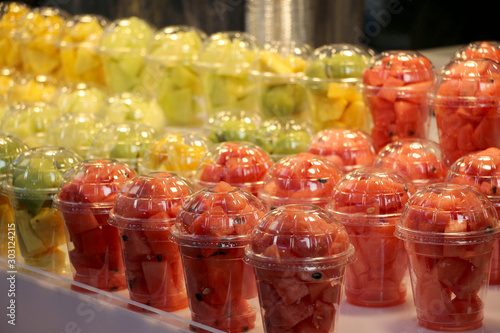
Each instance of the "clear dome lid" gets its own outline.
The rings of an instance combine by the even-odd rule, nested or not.
[[[246,261],[255,267],[271,269],[299,271],[306,271],[332,268],[354,262],[354,247],[349,241],[349,236],[344,226],[328,211],[312,205],[288,205],[279,207],[262,217],[252,233],[250,244],[245,251]],[[315,279],[321,279],[321,274],[316,272],[311,276]]]
[[[145,21],[137,17],[133,16],[134,17],[125,18],[116,20],[108,24],[105,28],[100,40],[99,47],[100,52],[104,53],[112,57],[115,56],[144,56],[146,53],[147,47],[154,34],[154,27]]]
[[[0,2],[0,33],[9,33],[9,34],[13,33],[16,27],[22,16],[28,12],[30,8],[26,4],[19,2]]]
[[[10,135],[0,134],[0,179],[2,179],[6,176],[9,167],[14,160],[23,152],[29,149],[27,145],[22,141]]]
[[[8,91],[7,99],[11,104],[25,102],[43,102],[50,103],[57,89],[57,81],[53,77],[42,75],[33,76],[31,75],[21,75],[16,77],[13,84]]]
[[[15,29],[14,38],[19,40],[28,42],[32,40],[39,40],[37,41],[53,44],[58,40],[60,32],[64,25],[66,20],[70,18],[69,14],[63,10],[53,7],[38,7],[30,10],[24,15],[20,19]]]
[[[229,141],[251,141],[254,131],[259,128],[262,122],[261,117],[257,114],[241,110],[227,110],[223,111],[219,111],[209,118],[208,121],[204,127],[203,131],[212,142],[217,143]]]
[[[59,46],[63,48],[68,47],[75,47],[96,50],[99,44],[100,39],[103,32],[108,23],[107,19],[99,15],[92,15],[87,14],[83,15],[78,15],[74,16],[65,23],[61,31],[59,38]]]
[[[471,60],[472,59],[484,59],[482,58],[490,59],[497,62],[500,62],[500,41],[475,41],[461,47],[455,54],[453,59]]]
[[[113,209],[110,213],[110,224],[117,226],[121,228],[140,230],[167,230],[175,223],[175,219],[183,203],[193,192],[193,186],[185,179],[175,174],[159,172],[153,172],[141,175],[127,182],[122,188],[116,197]]]
[[[77,112],[78,113],[98,113],[106,102],[106,93],[101,89],[95,86],[89,85],[85,83],[78,83],[74,85],[66,85],[57,89],[52,98],[52,103],[58,106],[63,113]]]

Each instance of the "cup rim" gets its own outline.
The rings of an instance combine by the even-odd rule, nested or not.
[[[447,233],[429,232],[414,230],[404,227],[398,224],[394,233],[396,237],[405,241],[413,243],[432,245],[467,245],[484,243],[494,241],[500,238],[500,228],[479,231]]]

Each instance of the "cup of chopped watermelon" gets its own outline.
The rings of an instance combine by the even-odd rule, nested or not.
[[[329,211],[313,205],[292,205],[281,206],[266,214],[259,222],[252,233],[251,241],[245,251],[245,261],[254,267],[256,273],[264,332],[335,332],[335,325],[338,314],[346,265],[354,261],[354,248],[350,241],[346,230]]]
[[[152,172],[137,177],[126,183],[116,197],[113,208],[110,213],[110,224],[117,227],[120,235],[128,287],[130,298],[135,301],[166,311],[174,311],[182,309],[188,306],[188,302],[182,265],[180,253],[177,245],[170,240],[170,228],[174,225],[176,216],[182,204],[193,191],[192,185],[186,180],[175,174],[160,172]]]
[[[410,270],[414,299],[419,325],[425,328],[441,331],[473,330],[481,327],[484,316],[484,307],[491,265],[490,264],[494,243],[500,236],[500,226],[495,208],[485,195],[473,187],[461,184],[441,183],[429,186],[413,195],[405,207],[400,221],[396,227],[395,235],[404,241],[409,258]]]
[[[361,168],[345,175],[334,187],[332,204],[331,209],[337,219],[345,226],[356,251],[357,261],[347,267],[345,284],[346,300],[353,305],[369,307],[381,307],[394,306],[405,302],[407,286],[405,280],[408,264],[403,242],[394,236],[395,227],[400,218],[404,206],[412,194],[416,192],[414,187],[408,178],[396,172],[384,169],[374,168]]]
[[[465,60],[472,59],[484,59],[482,58],[490,59],[497,62],[500,62],[500,41],[475,41],[463,46],[455,52],[454,59],[461,59]]]
[[[264,208],[261,202],[251,194],[221,181],[217,186],[203,189],[195,193],[186,199],[178,212],[175,225],[171,230],[171,238],[179,245],[186,281],[187,293],[193,321],[227,332],[243,332],[255,328],[257,301],[257,288],[253,268],[243,262],[244,248],[249,243],[252,230],[264,213]]]
[[[109,212],[113,207],[113,203],[118,193],[125,183],[135,176],[135,172],[130,167],[109,158],[108,160],[86,160],[76,165],[65,174],[57,195],[54,200],[54,205],[62,214],[66,227],[69,255],[74,280],[102,290],[114,291],[126,288],[125,270],[123,262],[121,246],[117,228],[109,224]]]

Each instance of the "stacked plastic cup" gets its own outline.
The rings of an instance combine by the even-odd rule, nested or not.
[[[260,221],[252,233],[251,242],[245,252],[245,261],[254,267],[257,280],[264,332],[335,332],[343,286],[344,274],[347,265],[354,261],[354,247],[349,242],[349,238],[345,229],[334,217],[331,213],[316,206],[302,205],[289,205],[280,207],[265,215]]]
[[[170,228],[174,225],[176,217],[182,204],[192,192],[192,186],[182,178],[174,174],[164,173],[149,173],[137,177],[125,184],[115,200],[114,208],[110,211],[110,223],[118,228],[120,235],[130,298],[144,304],[167,311],[175,311],[188,306],[188,301],[180,253],[177,245],[170,240]]]
[[[375,167],[384,168],[398,172],[409,178],[417,189],[420,189],[431,184],[445,181],[448,170],[443,161],[441,151],[438,144],[429,140],[421,139],[403,139],[387,145],[379,152],[373,165]]]
[[[489,148],[485,150],[467,155],[457,160],[450,168],[447,178],[448,182],[473,186],[489,198],[500,216],[500,149],[496,148]],[[492,257],[490,280],[490,284],[495,285],[500,284],[500,245],[498,241],[494,245]]]
[[[354,305],[369,307],[384,307],[398,305],[404,303],[406,299],[406,284],[404,280],[407,272],[408,263],[403,241],[396,238],[394,232],[405,205],[415,190],[409,179],[395,172],[376,168],[363,168],[349,173],[339,180],[333,191],[332,210],[336,218],[344,225],[355,248],[357,260],[347,268],[345,283],[346,301]]]
[[[325,208],[331,203],[333,188],[342,175],[342,171],[332,162],[319,156],[308,153],[301,153],[280,160],[275,164],[271,168],[264,179],[264,184],[260,190],[258,196],[264,204],[267,210],[272,210],[280,206],[291,204],[300,204],[315,205]]]
[[[249,243],[252,230],[264,214],[262,203],[255,196],[222,182],[215,187],[203,189],[190,196],[183,204],[178,214],[175,226],[171,231],[171,238],[179,244],[186,280],[187,293],[193,321],[227,332],[243,332],[255,328],[257,313],[257,292],[257,288],[253,268],[243,261],[244,249]]]
[[[38,147],[23,152],[13,161],[10,167],[3,187],[5,192],[9,197],[13,210],[16,229],[17,241],[25,264],[56,273],[63,273],[67,271],[68,256],[63,217],[52,205],[54,196],[57,194],[59,185],[65,172],[80,161],[77,155],[63,148],[57,147]]]
[[[359,130],[353,130],[342,128],[325,129],[319,132],[312,138],[307,151],[310,153],[323,156],[333,162],[344,172],[349,172],[359,168],[372,166],[375,159],[376,154],[373,141],[367,134]]]
[[[86,160],[76,165],[65,174],[54,204],[61,213],[66,227],[69,255],[74,280],[103,290],[114,291],[126,288],[125,270],[122,255],[120,240],[117,228],[109,224],[109,213],[113,206],[115,198],[125,183],[135,176],[134,171],[129,167],[114,160]]]
[[[454,59],[470,60],[473,59],[484,59],[482,58],[490,59],[497,62],[500,62],[500,42],[496,41],[475,41],[463,46],[455,52]]]
[[[427,93],[434,89],[435,70],[429,59],[415,51],[384,51],[371,59],[363,73],[363,83],[361,87],[365,102],[371,113],[373,121],[371,132],[377,151],[389,143],[404,138],[427,138],[430,122],[430,115],[428,107]]]
[[[74,112],[75,113],[98,113],[106,102],[106,98],[107,96],[104,90],[95,86],[84,83],[79,83],[75,84],[68,84],[57,89],[52,97],[51,102],[59,108],[63,114]]]
[[[459,184],[441,184],[431,185],[413,195],[404,209],[402,217],[396,228],[396,235],[403,240],[409,257],[410,271],[414,299],[419,325],[428,329],[443,331],[473,330],[482,326],[492,251],[495,242],[500,236],[500,226],[495,208],[485,195],[472,187]]]
[[[20,56],[19,44],[14,39],[15,28],[21,18],[29,9],[28,5],[18,2],[2,2],[0,5],[0,61],[0,68],[4,67],[7,68],[14,68],[18,70],[22,70],[21,54]]]
[[[204,131],[203,131],[210,141],[214,143],[219,143],[229,141],[250,141],[255,131],[260,127],[262,120],[260,116],[256,113],[253,113],[243,110],[232,109],[232,110],[219,111],[210,117],[204,127]]]

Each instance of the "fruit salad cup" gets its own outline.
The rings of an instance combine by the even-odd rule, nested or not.
[[[66,113],[55,120],[50,127],[47,134],[47,142],[51,145],[64,147],[78,154],[84,159],[86,158],[92,141],[95,136],[106,124],[106,120],[98,115],[91,113]]]
[[[107,95],[106,95],[105,91],[95,86],[84,83],[78,83],[76,84],[71,84],[60,87],[55,92],[51,100],[52,104],[54,104],[60,109],[63,114],[70,113],[98,113],[105,104]]]
[[[26,102],[43,102],[47,103],[51,102],[54,95],[57,90],[57,81],[52,77],[41,75],[34,76],[32,75],[23,75],[16,77],[7,94],[7,100],[10,104]]]
[[[17,71],[13,69],[9,68],[0,68],[0,120],[2,119],[9,106],[8,99],[8,93],[15,81],[17,76],[19,75]]]
[[[325,208],[331,203],[333,188],[341,176],[342,172],[334,163],[319,156],[308,153],[302,153],[284,158],[273,165],[264,178],[264,184],[260,190],[258,196],[264,204],[267,210],[273,210],[280,206],[291,204],[307,204],[316,205]]]
[[[423,139],[403,139],[387,145],[379,152],[373,164],[374,167],[384,168],[398,172],[409,178],[417,189],[423,188],[431,184],[445,181],[448,170],[443,161],[441,151],[438,144],[429,140]]]
[[[3,189],[3,185],[10,165],[20,154],[29,148],[20,140],[12,136],[1,134],[0,137],[0,256],[5,258],[14,259],[18,251],[18,245],[15,241],[15,228],[13,212],[8,195]]]
[[[367,50],[351,44],[332,44],[320,47],[314,50],[307,63],[303,83],[305,85],[313,127],[317,131],[333,127],[345,127],[367,131],[370,127],[370,114],[364,103],[361,95],[357,90],[357,85],[361,79],[362,72],[371,56]]]
[[[308,119],[306,95],[304,88],[301,84],[302,77],[304,73],[307,58],[311,52],[311,48],[309,45],[293,41],[287,42],[276,41],[265,44],[256,59],[250,72],[250,76],[257,84],[257,96],[259,104],[259,110],[264,118],[281,118],[286,117],[297,119]]]
[[[68,268],[68,257],[63,216],[52,206],[54,197],[57,193],[59,185],[65,172],[81,160],[77,155],[63,148],[57,147],[36,147],[21,153],[11,164],[3,187],[5,192],[9,197],[13,210],[18,244],[25,264],[56,273],[65,273]]]
[[[457,331],[477,329],[482,326],[490,266],[491,255],[494,243],[500,236],[500,228],[496,211],[487,197],[474,188],[466,185],[441,183],[429,186],[413,195],[405,207],[402,217],[396,228],[396,236],[403,240],[409,257],[410,271],[414,299],[419,325],[425,328],[440,331]]]
[[[229,142],[219,144],[205,153],[199,164],[196,177],[198,186],[202,188],[216,186],[220,181],[224,181],[232,186],[240,188],[256,196],[263,184],[263,179],[268,171],[274,163],[268,154],[260,148],[250,143],[242,142],[237,143]]]
[[[177,216],[176,224],[171,231],[171,238],[177,242],[180,249],[186,281],[189,304],[193,321],[227,332],[245,332],[253,329],[256,323],[257,289],[253,268],[243,262],[244,247],[249,244],[251,232],[265,212],[262,203],[254,196],[238,188],[234,188],[227,183],[221,182],[215,187],[203,189],[190,196],[183,204]]]
[[[229,141],[250,141],[255,131],[260,127],[262,120],[258,114],[249,112],[242,110],[229,110],[225,111],[220,111],[211,116],[204,128],[204,132],[210,141],[214,143],[219,143]]]
[[[61,114],[60,110],[52,105],[44,103],[22,103],[11,105],[0,123],[0,131],[4,133],[13,135],[24,141],[29,147],[35,147],[42,146],[46,144],[48,132],[52,124]]]
[[[74,280],[102,290],[112,291],[126,289],[126,280],[120,240],[117,228],[109,224],[109,212],[113,207],[115,198],[125,183],[135,177],[135,172],[129,167],[114,160],[86,160],[73,167],[65,174],[58,193],[54,201],[54,205],[62,214],[66,226],[69,254]]]
[[[448,167],[464,155],[491,147],[500,147],[500,133],[496,130],[500,125],[500,64],[488,59],[478,59],[474,60],[454,60],[442,68],[440,78],[434,91],[430,96],[429,105],[436,117],[440,145],[445,163]]]
[[[149,43],[154,34],[154,28],[142,19],[135,17],[116,20],[106,26],[100,40],[98,49],[102,60],[106,84],[112,93],[116,93],[130,91],[138,91],[144,93],[143,78],[145,69],[144,58]]]
[[[257,280],[264,332],[335,332],[343,286],[343,281],[346,265],[354,261],[354,247],[350,244],[348,235],[344,227],[327,211],[313,205],[289,205],[280,207],[265,215],[260,221],[252,233],[251,241],[245,251],[245,261],[254,267]]]
[[[433,89],[436,71],[428,58],[415,51],[385,51],[372,58],[363,72],[363,79],[361,87],[365,102],[371,113],[373,124],[371,134],[377,151],[389,143],[404,138],[427,138],[430,121],[430,115],[427,103],[427,93]]]
[[[146,150],[140,167],[141,173],[156,171],[162,171],[173,172],[183,177],[190,179],[194,179],[198,165],[206,152],[210,149],[211,145],[207,138],[194,131],[180,130],[170,132],[153,141]]]
[[[70,17],[68,13],[60,9],[51,7],[39,7],[32,9],[23,16],[19,21],[15,31],[14,38],[19,45],[24,71],[34,75],[42,75],[51,76],[57,79],[62,79],[62,67],[59,48],[57,44],[60,33],[66,21]]]
[[[193,27],[185,26],[171,26],[158,31],[150,43],[146,60],[149,72],[145,84],[152,85],[148,89],[154,94],[168,121],[173,126],[195,127],[199,126],[207,119],[204,110],[202,80],[194,69],[194,63],[197,58],[202,43],[206,36],[203,32]]]
[[[101,58],[97,51],[104,27],[109,23],[105,18],[97,15],[77,15],[68,20],[63,27],[58,41],[63,71],[64,80],[67,82],[76,83],[83,82],[97,85],[102,87],[105,86],[104,72]]]
[[[306,151],[312,136],[312,129],[309,123],[293,119],[279,119],[275,118],[264,121],[255,131],[250,140],[270,154],[271,157],[275,162],[282,158],[301,153]]]
[[[208,116],[211,116],[217,112],[222,110],[235,109],[241,109],[253,112],[257,112],[256,84],[248,76],[252,64],[258,52],[258,44],[254,37],[244,32],[219,32],[212,35],[204,42],[197,61],[194,66],[200,74],[202,81],[205,105]]]
[[[19,44],[13,37],[18,23],[21,18],[29,9],[27,5],[20,2],[2,2],[0,5],[0,68],[14,68],[18,70],[22,69],[21,55],[20,53]]]
[[[478,152],[469,154],[459,159],[451,166],[446,180],[452,183],[471,185],[487,196],[494,206],[500,217],[500,192],[498,189],[500,186],[500,149],[494,147]],[[500,242],[496,241],[493,248],[490,277],[489,281],[490,285],[500,285]]]
[[[500,42],[496,41],[476,41],[465,45],[456,52],[453,59],[471,60],[476,59],[484,59],[482,58],[490,59],[497,62],[500,62]]]
[[[406,301],[406,284],[404,280],[407,271],[408,263],[403,241],[397,239],[394,235],[396,224],[399,220],[404,206],[415,190],[409,179],[395,172],[383,169],[373,168],[362,168],[346,174],[334,187],[332,204],[331,209],[338,220],[345,226],[356,251],[356,261],[347,268],[345,283],[346,301],[354,305],[368,307],[383,307],[399,305]]]
[[[110,223],[118,228],[120,235],[130,298],[135,301],[166,311],[175,311],[188,307],[188,301],[181,257],[178,246],[169,239],[171,229],[182,204],[192,192],[192,186],[182,178],[174,174],[164,173],[149,173],[137,177],[125,184],[117,196],[113,209],[110,213]]]
[[[96,158],[115,159],[120,162],[128,165],[138,172],[143,157],[148,146],[155,140],[156,132],[152,127],[138,122],[124,122],[120,123],[112,123],[106,126],[99,131],[92,140],[87,157],[95,159]]]
[[[339,128],[332,128],[323,130],[317,133],[312,139],[307,150],[310,153],[322,156],[332,161],[344,172],[349,172],[359,168],[372,166],[374,160],[376,155],[373,141],[364,131]]]

